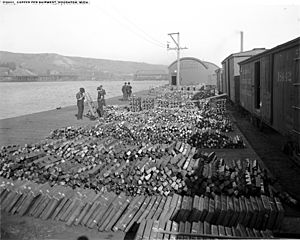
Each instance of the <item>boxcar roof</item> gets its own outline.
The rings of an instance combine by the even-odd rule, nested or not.
[[[222,62],[222,63],[231,58],[238,57],[250,57],[257,54],[261,53],[262,51],[266,51],[266,49],[264,48],[254,48],[254,49],[242,52],[236,53],[234,53],[225,58]]]
[[[300,37],[297,38],[292,40],[284,43],[273,48],[265,51],[240,62],[237,64],[241,65],[254,61],[255,61],[260,58],[269,54],[271,54],[285,50],[296,46],[300,46]]]

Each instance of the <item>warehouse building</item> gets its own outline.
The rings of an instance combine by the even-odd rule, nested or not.
[[[202,61],[196,58],[190,57],[180,58],[180,79],[179,84],[183,86],[200,85],[216,85],[216,72],[215,72],[219,67],[216,65],[210,62]],[[177,73],[177,61],[174,61],[173,63],[169,65],[170,85],[176,85]]]
[[[223,72],[221,81],[222,81],[219,85],[218,91],[224,93],[226,93],[231,100],[236,103],[239,103],[239,94],[235,92],[235,91],[239,89],[239,85],[240,69],[238,63],[247,59],[257,54],[264,52],[267,49],[263,48],[254,48],[253,50],[236,53],[230,55],[222,61],[222,68]]]

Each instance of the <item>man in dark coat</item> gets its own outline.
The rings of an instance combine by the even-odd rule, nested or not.
[[[132,85],[131,87],[130,82],[128,82],[127,87],[127,98],[130,98],[132,93]]]
[[[97,97],[98,104],[98,108],[97,110],[99,117],[103,117],[104,115],[104,111],[103,107],[105,106],[105,100],[104,96],[106,95],[106,91],[102,88],[102,85],[101,85],[97,88],[98,94],[98,99]]]
[[[78,93],[76,94],[77,104],[78,110],[78,114],[76,115],[78,120],[82,120],[84,108],[84,99],[85,99],[84,95],[85,91],[84,88],[80,88]]]
[[[124,101],[127,100],[127,84],[126,81],[122,87],[123,99]]]

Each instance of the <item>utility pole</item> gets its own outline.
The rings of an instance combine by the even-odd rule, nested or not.
[[[177,33],[170,33],[168,34],[172,39],[174,42],[176,46],[175,48],[169,48],[168,44],[167,46],[167,50],[176,50],[177,52],[177,73],[176,82],[176,86],[180,86],[180,50],[187,49],[187,47],[180,47],[180,36],[179,32]],[[177,42],[174,38],[173,35],[177,35]]]

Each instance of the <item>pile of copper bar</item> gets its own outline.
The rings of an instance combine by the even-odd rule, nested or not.
[[[149,239],[202,239],[212,239],[210,238],[218,239],[222,238],[223,239],[268,239],[273,238],[273,233],[269,230],[258,230],[245,227],[239,224],[235,227],[225,227],[221,225],[216,225],[205,222],[182,222],[178,223],[170,220],[165,223],[160,221],[154,220],[144,220],[140,225],[138,229],[137,233],[134,239],[136,240]]]
[[[152,196],[138,195],[134,197],[122,193],[118,195],[110,191],[106,191],[104,187],[98,193],[92,190],[79,188],[75,189],[59,185],[52,187],[47,183],[43,184],[38,184],[31,181],[14,181],[5,179],[1,179],[0,198],[2,211],[21,216],[31,216],[45,220],[50,219],[64,222],[68,225],[80,225],[92,228],[96,228],[100,231],[129,231],[134,223],[140,224],[140,228],[137,234],[148,234],[149,228],[161,228],[166,231],[182,231],[181,227],[182,223],[189,222],[190,225],[196,224],[201,226],[196,227],[200,233],[216,235],[223,232],[219,229],[224,229],[228,228],[235,235],[236,228],[240,225],[251,232],[276,229],[280,227],[284,214],[282,204],[278,198],[272,198],[262,195],[259,197],[232,197],[221,195],[217,195],[213,198],[195,196],[191,197],[183,195],[173,194],[169,196],[156,195]],[[167,225],[172,221],[179,227],[177,230]],[[191,232],[192,228],[184,229],[184,231]],[[216,227],[218,230],[211,230]]]
[[[167,144],[146,144],[142,146],[131,146],[113,138],[107,138],[100,140],[94,137],[79,137],[72,140],[64,141],[57,140],[50,143],[46,142],[42,145],[34,145],[25,147],[21,149],[17,147],[2,149],[1,156],[2,158],[0,176],[10,179],[31,180],[41,183],[48,182],[51,186],[58,185],[66,185],[73,188],[80,187],[92,189],[98,191],[104,186],[109,190],[118,194],[124,192],[128,195],[134,196],[138,194],[152,195],[159,194],[167,196],[171,193],[175,193],[191,195],[196,194],[212,196],[216,194],[224,194],[237,196],[266,194],[271,195],[273,192],[269,184],[272,180],[260,167],[256,160],[226,162],[222,159],[218,159],[214,152],[208,154],[186,143],[178,141]]]
[[[225,160],[217,156],[213,149],[220,148],[231,148],[233,152],[240,148],[246,147],[241,136],[234,134],[234,128],[226,111],[225,101],[211,100],[202,102],[199,106],[183,104],[178,108],[165,108],[153,107],[153,102],[144,102],[143,111],[133,112],[129,109],[113,106],[107,107],[105,117],[92,126],[80,127],[68,127],[54,130],[47,139],[37,143],[23,146],[12,146],[2,147],[0,153],[1,182],[0,189],[1,211],[22,216],[31,216],[45,220],[50,219],[64,222],[68,225],[80,225],[104,231],[121,231],[128,232],[134,225],[139,224],[137,239],[153,236],[192,237],[198,234],[206,234],[216,236],[271,236],[270,230],[279,229],[284,215],[280,192],[272,186],[273,180],[256,159],[235,159]],[[180,98],[185,100],[191,97],[176,92],[164,93],[162,100],[176,103]]]

